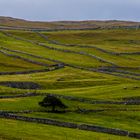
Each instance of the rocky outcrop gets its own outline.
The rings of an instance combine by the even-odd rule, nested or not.
[[[1,85],[14,88],[25,89],[39,89],[42,87],[38,84],[33,82],[12,82],[14,81],[10,82],[9,81],[7,82],[0,82],[0,86]]]

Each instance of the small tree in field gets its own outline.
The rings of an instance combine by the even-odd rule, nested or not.
[[[55,112],[56,111],[56,107],[59,107],[64,109],[68,107],[62,103],[61,100],[56,97],[51,95],[47,95],[43,100],[44,101],[39,102],[39,105],[43,107],[52,107],[52,112]]]

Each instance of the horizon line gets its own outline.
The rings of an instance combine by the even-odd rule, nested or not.
[[[140,21],[135,20],[131,20],[119,19],[88,19],[74,20],[64,20],[66,19],[62,20],[33,20],[20,17],[5,16],[0,16],[0,18],[9,18],[17,20],[21,20],[31,22],[77,22],[92,21],[104,22],[108,21],[123,22],[133,22],[137,23],[135,22],[140,23]]]

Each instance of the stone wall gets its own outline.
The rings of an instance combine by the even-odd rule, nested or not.
[[[57,97],[67,99],[65,100],[76,101],[85,103],[94,104],[116,104],[120,105],[118,104],[131,105],[140,105],[140,100],[130,100],[118,101],[102,100],[94,100],[89,98],[85,98],[70,96],[56,94],[46,93],[36,93],[33,92],[29,93],[16,95],[10,96],[12,95],[6,96],[0,96],[0,99],[9,98],[20,98],[25,97],[38,96],[42,96],[51,95]]]
[[[39,118],[29,117],[23,116],[7,113],[2,113],[1,111],[0,116],[1,118],[5,118],[10,119],[20,120],[29,122],[33,122],[45,124],[58,126],[63,127],[76,129],[89,131],[98,132],[111,134],[115,135],[124,136],[136,138],[140,139],[140,133],[131,132],[124,130],[112,128],[108,128],[100,126],[91,125],[85,124],[79,124],[67,122],[60,121],[52,119],[46,119],[48,118],[42,119],[44,118]]]
[[[36,33],[45,39],[52,44],[65,46],[68,47],[75,47],[75,46],[83,48],[93,48],[104,53],[106,53],[110,55],[135,55],[133,54],[139,55],[140,53],[140,52],[126,52],[120,53],[122,52],[118,53],[120,52],[114,52],[107,50],[106,50],[102,48],[97,47],[92,45],[93,46],[89,45],[91,46],[87,45],[83,45],[75,44],[67,44],[61,43],[57,41],[53,40],[51,40],[45,35],[39,32]]]
[[[140,80],[140,78],[135,77],[131,74],[132,75],[125,75],[125,73],[120,71],[118,72],[120,73],[115,73],[115,71],[111,72],[103,69],[102,70],[95,68],[86,68],[75,65],[69,64],[64,63],[56,60],[50,59],[50,61],[57,62],[58,62],[66,66],[68,66],[79,69],[91,71],[103,73],[116,76],[126,78],[137,80]],[[58,50],[60,51],[74,53],[79,54],[83,54],[88,56],[91,54],[87,54],[84,52],[77,52],[69,50],[62,49],[58,48],[50,47],[52,46],[47,46],[41,43],[35,42],[30,40],[24,39],[23,38],[14,36],[8,33],[4,32],[5,35],[12,37],[18,40],[21,40],[32,43],[36,45],[37,45],[48,48],[49,49]],[[93,57],[100,61],[105,62],[106,61],[105,60],[104,60],[92,55],[91,57]],[[112,64],[110,63],[112,62],[107,62],[107,60],[106,63]]]
[[[31,31],[40,31],[38,32],[43,31],[49,31],[47,32],[51,31],[50,32],[54,31],[58,31],[71,30],[89,30],[104,29],[109,29],[107,30],[114,29],[139,29],[140,27],[137,25],[123,26],[125,25],[119,26],[103,26],[105,27],[99,26],[95,27],[95,26],[88,27],[88,25],[82,28],[77,28],[79,27],[75,28],[76,27],[70,28],[63,27],[59,28],[61,27],[59,26],[55,28],[47,28],[49,27],[45,28],[36,28],[22,27],[8,26],[0,26],[0,30],[16,30]]]
[[[41,62],[35,61],[31,59],[22,57],[23,56],[14,55],[16,54],[10,54],[4,51],[0,50],[0,54],[1,53],[9,57],[10,57],[22,60],[30,63],[42,66],[49,66],[49,65]]]

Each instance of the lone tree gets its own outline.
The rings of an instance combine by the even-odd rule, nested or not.
[[[56,112],[56,109],[54,108],[59,107],[64,109],[68,107],[67,106],[61,102],[61,100],[56,97],[52,95],[48,95],[42,100],[44,101],[39,102],[39,105],[43,107],[52,107],[52,112]]]

